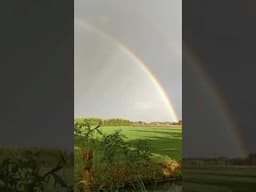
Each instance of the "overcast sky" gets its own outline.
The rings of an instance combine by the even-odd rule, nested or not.
[[[256,96],[255,89],[255,69],[255,48],[256,40],[255,35],[256,31],[255,22],[256,18],[255,9],[255,1],[215,1],[187,0],[183,7],[183,41],[190,49],[191,54],[198,57],[200,62],[187,59],[184,51],[183,68],[183,117],[185,124],[183,124],[183,156],[241,156],[238,146],[240,143],[244,144],[245,153],[256,153],[256,148],[255,141],[256,129],[254,128],[255,120],[255,100]],[[207,76],[216,86],[216,88],[204,78],[198,71],[196,63],[201,66]],[[219,95],[227,109],[227,114],[223,109],[223,104],[218,102],[215,95]],[[234,132],[238,132],[239,138],[233,138]],[[232,124],[228,123],[228,114],[231,118]]]
[[[127,1],[113,0],[104,1],[98,0],[75,0],[75,116],[90,116],[107,118],[118,117],[134,120],[157,121],[172,121],[174,117],[171,117],[170,112],[157,88],[149,77],[132,57],[126,54],[120,48],[120,44],[135,53],[151,70],[163,87],[172,103],[179,119],[181,119],[182,107],[182,72],[181,59],[182,55],[181,44],[181,0],[163,0],[159,1],[147,0],[131,0]]]

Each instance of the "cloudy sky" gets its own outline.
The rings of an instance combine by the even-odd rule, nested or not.
[[[151,0],[131,0],[127,1],[113,0],[104,1],[98,0],[75,0],[75,100],[75,116],[84,116],[108,118],[115,117],[119,117],[134,120],[157,121],[172,121],[176,118],[171,114],[163,94],[159,88],[142,66],[142,62],[147,66],[158,80],[165,91],[168,98],[172,103],[178,119],[181,119],[182,109],[182,72],[181,59],[182,55],[181,44],[181,0],[163,0],[159,1]]]
[[[207,1],[195,0],[193,1],[187,1],[183,5],[183,42],[190,50],[190,54],[198,58],[198,61],[188,58],[185,51],[183,51],[183,107],[183,117],[185,125],[183,123],[183,156],[198,157],[221,156],[241,156],[248,153],[255,153],[256,149],[255,140],[256,130],[253,125],[255,124],[255,109],[256,105],[255,100],[256,96],[255,89],[255,72],[254,68],[255,58],[256,29],[254,24],[256,19],[255,8],[255,1],[213,1]],[[199,71],[204,71],[206,78]],[[244,149],[240,150],[241,144]],[[217,101],[219,97],[222,102]],[[235,133],[239,136],[234,137]]]

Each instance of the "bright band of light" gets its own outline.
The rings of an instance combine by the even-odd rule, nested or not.
[[[184,41],[183,46],[183,54],[185,58],[196,70],[198,74],[198,78],[199,76],[203,82],[207,83],[208,87],[207,85],[208,91],[212,91],[212,98],[213,96],[212,102],[215,102],[217,106],[221,109],[220,111],[225,118],[227,125],[226,127],[233,142],[239,153],[241,157],[246,157],[248,153],[244,144],[242,140],[241,135],[237,126],[225,102],[218,89],[216,84],[209,78],[209,76],[206,71],[202,66],[202,62],[198,56],[194,53],[192,49],[188,47]]]
[[[109,40],[115,43],[122,52],[131,58],[134,62],[138,64],[141,69],[146,73],[153,83],[158,91],[158,92],[168,108],[169,111],[172,119],[174,120],[172,121],[178,122],[178,118],[172,103],[169,98],[163,87],[161,85],[157,78],[156,78],[150,70],[144,63],[141,59],[137,57],[135,53],[134,53],[126,46],[118,40],[107,34],[101,31],[94,26],[90,24],[90,23],[86,21],[76,17],[75,20],[75,25],[81,26],[87,30],[92,31]]]

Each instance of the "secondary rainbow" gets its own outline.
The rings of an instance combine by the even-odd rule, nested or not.
[[[226,127],[233,142],[239,153],[241,157],[245,157],[248,153],[240,135],[239,130],[236,125],[236,124],[229,111],[224,100],[213,81],[211,81],[207,73],[201,65],[200,62],[201,64],[200,58],[193,53],[192,49],[188,47],[188,45],[183,42],[183,56],[193,67],[196,71],[196,72],[203,82],[207,84],[207,87],[212,94],[211,94],[213,98],[212,101],[216,103],[219,107],[222,114],[226,121],[227,126]]]
[[[87,21],[86,21],[83,19],[82,19],[75,17],[75,25],[80,25],[78,26],[82,27],[87,30],[90,30],[111,41],[117,45],[120,50],[134,61],[148,76],[152,82],[155,86],[158,92],[168,108],[170,112],[171,118],[174,120],[172,121],[178,122],[178,118],[175,110],[172,103],[164,89],[158,80],[154,75],[152,72],[140,58],[126,46],[120,41],[109,35],[105,33],[98,29]]]

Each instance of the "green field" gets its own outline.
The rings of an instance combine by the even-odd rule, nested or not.
[[[152,154],[154,159],[159,161],[163,160],[174,159],[179,161],[181,160],[182,144],[182,131],[181,127],[177,126],[163,127],[146,127],[142,126],[138,127],[130,126],[106,126],[101,128],[101,131],[107,134],[115,132],[113,131],[121,130],[121,133],[127,137],[126,140],[130,143],[132,143],[139,139],[149,139],[149,143],[151,148]],[[78,138],[75,138],[75,149],[76,157],[78,157],[79,149],[80,149],[82,140]]]
[[[102,130],[105,133],[112,133],[116,130],[122,130],[122,132],[127,138],[128,142],[132,143],[133,142],[139,139],[145,139],[145,138],[149,139],[151,149],[154,156],[156,160],[169,159],[181,160],[181,152],[182,148],[181,144],[182,144],[181,136],[182,132],[181,133],[181,128],[176,126],[170,127],[133,127],[125,126],[115,127],[111,126],[113,127],[103,127]]]
[[[100,127],[101,132],[107,135],[114,133],[116,131],[120,130],[121,134],[125,136],[125,141],[132,146],[137,142],[144,139],[148,139],[148,142],[151,154],[151,159],[155,162],[162,162],[166,160],[174,160],[181,161],[182,143],[182,131],[181,126],[177,125],[172,126],[113,126],[104,126]],[[83,167],[81,157],[81,150],[83,146],[84,138],[79,136],[75,136],[75,174],[76,182],[80,181],[79,180],[79,175]],[[103,157],[102,156],[101,152],[97,150],[97,145],[94,149],[95,153],[93,165],[96,166],[100,166],[101,162],[99,156]]]
[[[184,179],[183,188],[185,191],[192,192],[203,192],[207,191],[212,192],[252,192],[256,191],[256,167],[248,167],[240,168],[235,166],[233,167],[226,167],[200,168],[196,168],[184,169],[183,172]]]

